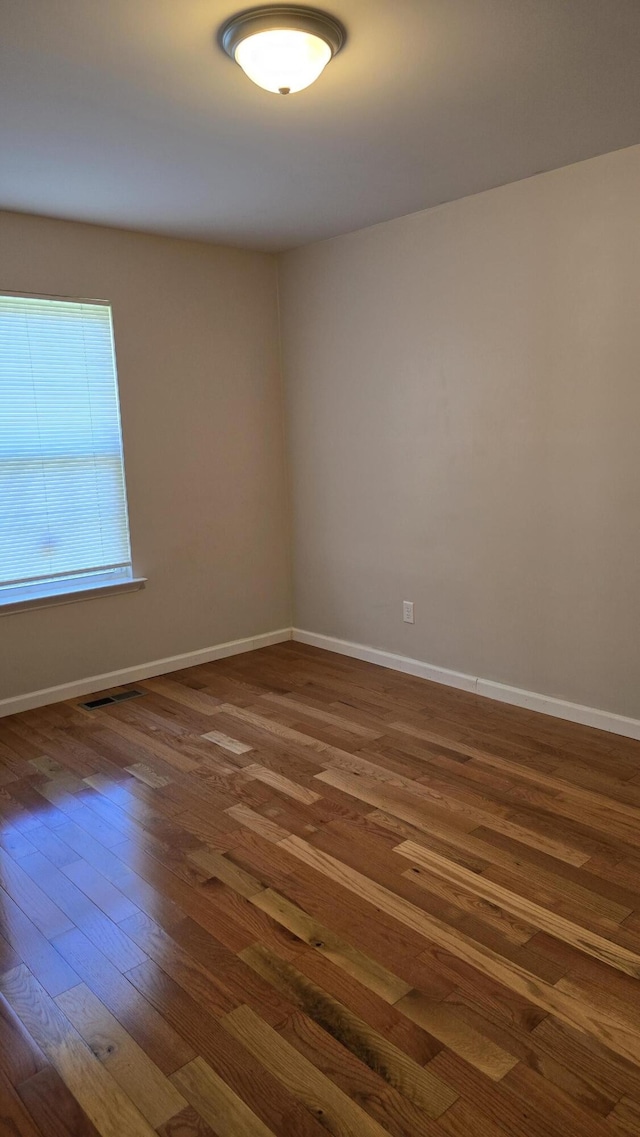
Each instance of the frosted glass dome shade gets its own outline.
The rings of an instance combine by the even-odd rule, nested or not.
[[[252,81],[262,88],[271,92],[285,94],[300,91],[311,85],[320,75],[333,55],[328,43],[320,37],[304,31],[295,29],[272,29],[256,32],[240,42],[235,51],[236,61]]]

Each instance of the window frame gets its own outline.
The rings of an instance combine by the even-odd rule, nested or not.
[[[0,288],[0,297],[100,306],[108,309],[111,335],[111,347],[115,384],[115,398],[121,449],[124,507],[131,561],[125,565],[119,565],[108,568],[100,565],[94,572],[90,570],[79,570],[54,575],[44,580],[24,582],[0,588],[0,616],[31,609],[35,609],[139,590],[145,586],[147,578],[134,574],[125,461],[116,352],[113,310],[111,302],[103,299],[56,295],[39,292],[27,292]]]

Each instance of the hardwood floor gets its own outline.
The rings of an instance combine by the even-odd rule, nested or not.
[[[30,1137],[353,1137],[630,1137],[640,1130],[640,743],[554,720],[290,642],[137,684],[145,697],[86,711],[74,701],[0,720],[0,1135]]]

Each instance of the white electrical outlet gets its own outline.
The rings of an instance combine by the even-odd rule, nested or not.
[[[403,603],[403,621],[410,624],[414,624],[414,604],[412,601],[408,601],[404,600]]]

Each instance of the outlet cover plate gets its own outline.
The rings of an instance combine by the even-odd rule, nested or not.
[[[403,603],[403,621],[407,623],[414,624],[414,605],[412,601],[405,600]]]

